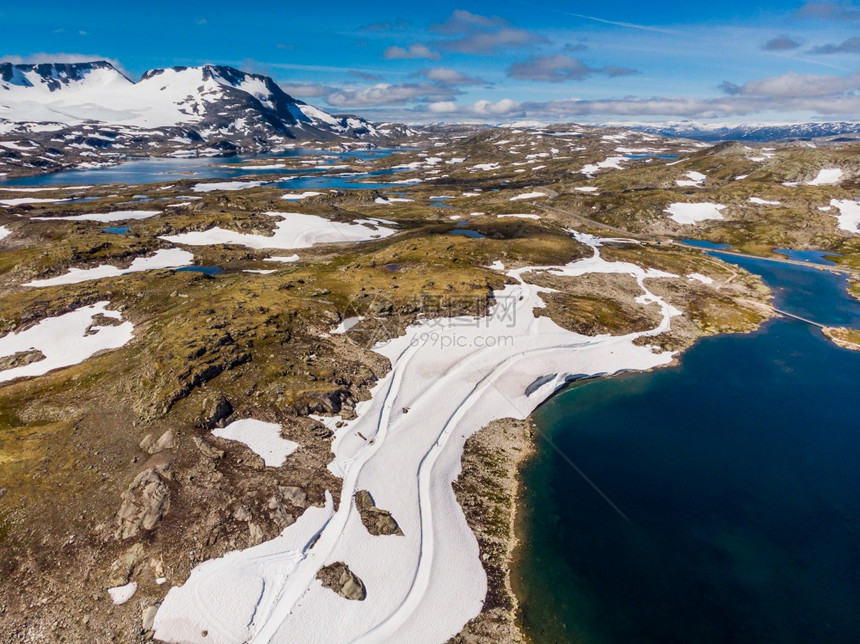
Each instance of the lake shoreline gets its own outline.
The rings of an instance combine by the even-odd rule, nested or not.
[[[514,585],[512,573],[517,549],[521,546],[517,522],[521,491],[521,468],[535,453],[534,429],[531,420],[502,419],[491,423],[471,436],[466,443],[461,460],[462,470],[459,477],[453,484],[458,502],[465,514],[467,522],[478,540],[481,561],[488,578],[488,588],[484,606],[479,614],[467,623],[459,634],[448,641],[453,644],[481,642],[523,643],[527,641],[518,621],[519,601]]]
[[[624,556],[632,556],[630,552],[624,550],[625,546],[624,534],[626,530],[620,529],[615,535],[599,530],[589,534],[582,534],[583,543],[577,547],[578,556],[570,556],[570,563],[564,555],[564,541],[547,536],[547,530],[558,530],[560,534],[569,534],[574,527],[590,520],[588,515],[579,514],[580,522],[566,521],[562,508],[566,507],[571,490],[565,487],[557,488],[553,482],[561,479],[551,473],[555,468],[555,461],[550,455],[550,450],[535,446],[535,457],[538,462],[532,461],[534,468],[529,473],[527,463],[518,470],[520,495],[517,500],[518,506],[516,530],[515,538],[518,544],[510,569],[518,604],[517,624],[526,641],[540,641],[541,636],[552,642],[552,636],[572,637],[574,633],[595,635],[605,630],[605,634],[614,633],[624,633],[625,637],[636,637],[630,633],[649,634],[653,636],[654,632],[647,630],[658,628],[659,617],[649,618],[643,622],[637,621],[637,613],[635,608],[631,608],[628,615],[624,607],[628,604],[613,604],[608,601],[619,601],[623,598],[631,599],[619,588],[617,593],[607,589],[607,585],[612,583],[612,575],[601,576],[598,572],[594,578],[588,577],[590,568],[599,568],[600,564],[589,559],[590,556],[611,557],[616,555],[601,554],[607,547],[614,554],[617,548],[618,567],[623,568],[629,565]],[[569,399],[568,407],[561,405],[542,418],[544,426],[539,428],[538,421],[539,411],[554,401],[558,395],[570,390],[568,386],[558,390],[530,415],[529,420],[535,424],[536,431],[544,431],[564,449],[585,449],[589,440],[598,441],[597,434],[584,428],[594,426],[602,416],[594,417],[590,404],[602,405],[609,409],[614,405],[605,398],[613,391],[617,392],[619,408],[625,408],[640,393],[639,386],[631,382],[630,386],[615,390],[599,384],[606,384],[607,378],[597,378],[590,381],[598,387],[595,393],[583,393]],[[818,329],[804,328],[796,321],[782,317],[777,317],[764,321],[756,330],[745,333],[722,333],[707,337],[708,340],[724,340],[733,335],[746,346],[752,346],[745,339],[752,341],[758,336],[758,342],[768,342],[764,337],[773,333],[780,334],[793,333],[796,338],[811,337],[811,347],[820,342],[822,347],[830,346],[833,341],[826,333],[822,334]],[[625,498],[618,490],[618,480],[623,481],[626,475],[617,475],[614,480],[610,469],[595,469],[595,463],[612,464],[617,457],[618,441],[627,434],[617,428],[613,431],[610,423],[606,453],[602,457],[586,458],[582,465],[590,475],[599,474],[601,488],[606,485],[607,492],[612,495],[613,501],[617,500],[624,510],[645,506]],[[768,278],[767,283],[776,296],[778,306],[791,311],[799,304],[803,307],[799,312],[815,321],[823,315],[827,324],[839,323],[851,327],[849,318],[829,320],[831,313],[827,308],[815,307],[805,310],[805,305],[813,306],[807,300],[790,297],[778,288],[780,284],[775,284]],[[670,372],[678,370],[692,371],[697,363],[701,363],[703,350],[708,356],[714,352],[713,345],[705,347],[697,340],[693,345],[678,353],[671,364],[673,369],[660,371]],[[577,415],[574,410],[578,409],[585,404],[581,411],[583,431],[590,439],[574,442],[561,440],[565,433],[564,426],[559,428],[557,421]],[[536,611],[533,615],[529,615],[529,606],[537,607],[547,593],[562,595],[558,603],[546,614]],[[634,628],[634,631],[617,631],[606,620],[608,615],[615,615],[619,609],[624,613],[617,618],[628,623],[628,628]],[[792,267],[788,276],[796,278],[798,283],[802,283],[802,276],[810,274],[810,269]],[[758,362],[767,363],[769,355],[777,366],[788,358],[778,353],[766,353]],[[536,575],[545,570],[549,574],[549,570],[556,570],[556,575],[551,574],[544,587],[535,584]],[[636,577],[631,577],[632,581],[622,575],[618,580],[618,585],[646,583]],[[826,280],[834,286],[833,290],[837,295],[842,289],[840,280],[831,278]],[[586,500],[584,507],[600,508],[601,503],[598,498],[593,501]],[[782,344],[794,359],[797,344]],[[624,458],[620,456],[619,467],[625,472],[637,472],[638,468],[626,469]],[[633,418],[639,418],[636,412],[631,412],[621,418],[625,418],[628,427]],[[763,277],[761,273],[750,267],[756,265],[751,262],[744,262],[743,267]],[[697,348],[695,359],[685,360],[689,349]],[[654,537],[655,526],[648,526],[648,544]],[[645,376],[646,372],[628,374],[628,377],[649,379]],[[566,579],[570,579],[572,584],[569,590],[560,587]],[[590,580],[581,586],[572,582],[580,578]],[[658,589],[653,592],[659,593],[660,580],[648,581]],[[637,525],[636,534],[642,536],[645,525]],[[656,440],[665,447],[665,437],[661,434]],[[644,447],[635,448],[631,450],[637,454],[643,454]],[[762,625],[767,623],[768,613],[761,615]],[[794,371],[788,367],[774,366],[777,373],[782,369]],[[681,431],[685,446],[689,438]],[[637,495],[642,494],[635,490],[635,486],[627,485]],[[707,622],[695,624],[703,629]],[[583,503],[578,503],[570,507],[580,508]],[[657,472],[666,472],[665,468],[658,467]],[[529,494],[529,487],[539,492]],[[601,542],[601,535],[605,535],[606,543]],[[571,510],[572,516],[582,510]],[[638,462],[638,457],[627,455],[627,458],[633,458]],[[807,288],[813,288],[812,284],[803,284]],[[660,391],[656,389],[654,395],[660,396]],[[588,550],[590,545],[599,550]],[[539,552],[541,556],[535,557],[534,552]],[[588,552],[597,552],[597,555],[589,555]],[[669,516],[676,516],[669,509]],[[531,616],[532,628],[528,627]],[[534,629],[534,625],[539,625],[538,630]],[[656,372],[656,368],[646,371]],[[663,399],[668,394],[663,391]],[[607,520],[607,525],[611,524],[612,520]],[[557,622],[553,624],[553,618],[557,618]],[[647,499],[649,493],[643,493]],[[659,396],[656,404],[660,404]],[[664,633],[664,637],[672,637]],[[529,548],[536,549],[533,553]],[[726,458],[733,458],[729,454]],[[551,521],[548,517],[555,517]],[[637,524],[642,521],[641,516]],[[691,601],[688,594],[687,601]]]

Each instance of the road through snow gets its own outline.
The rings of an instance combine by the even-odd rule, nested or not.
[[[477,544],[450,485],[458,476],[464,443],[469,436],[497,418],[525,418],[554,391],[573,378],[649,368],[670,362],[673,354],[632,343],[637,337],[661,334],[679,312],[646,289],[644,279],[670,275],[625,263],[605,261],[599,256],[599,239],[576,233],[578,239],[594,247],[594,256],[562,267],[517,269],[507,273],[517,282],[496,293],[496,304],[487,317],[425,320],[408,328],[406,334],[374,349],[391,359],[392,371],[374,387],[372,399],[358,404],[358,417],[338,429],[333,443],[335,458],[330,468],[344,478],[337,511],[307,510],[301,530],[320,534],[315,543],[293,552],[290,569],[242,565],[263,548],[275,562],[286,550],[270,544],[290,536],[298,522],[273,541],[199,565],[182,587],[172,588],[155,619],[156,638],[168,642],[280,643],[285,642],[444,642],[480,611],[488,587]],[[547,317],[535,317],[533,310],[544,305],[538,294],[550,290],[526,283],[527,273],[542,270],[573,277],[587,273],[620,273],[634,275],[643,291],[639,303],[661,307],[662,322],[651,331],[620,336],[584,336],[564,330]],[[365,601],[349,601],[322,586],[315,576],[321,565],[344,561],[367,585]],[[403,536],[371,536],[364,527],[352,499],[357,490],[369,490],[380,508],[390,511],[403,530]],[[211,603],[223,603],[226,592],[233,606],[246,608],[231,613],[232,625],[213,629]],[[214,573],[230,585],[207,583]]]

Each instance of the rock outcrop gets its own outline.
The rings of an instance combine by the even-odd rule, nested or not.
[[[316,577],[321,580],[323,586],[332,590],[346,599],[352,600],[363,601],[367,595],[366,589],[362,580],[350,571],[349,567],[344,562],[337,562],[320,569]]]
[[[146,435],[139,445],[142,450],[150,454],[156,454],[165,450],[175,448],[176,444],[175,437],[171,430],[166,430],[157,440],[150,434]]]
[[[170,506],[170,490],[167,484],[173,477],[172,469],[169,463],[165,463],[146,469],[139,473],[122,497],[123,501],[117,515],[117,523],[116,538],[125,539],[136,536],[141,530],[150,531],[154,529],[168,511]]]
[[[388,511],[376,507],[375,503],[370,493],[365,490],[361,490],[355,493],[355,502],[363,524],[370,533],[377,536],[382,535],[396,535],[403,536],[403,533],[398,524]]]

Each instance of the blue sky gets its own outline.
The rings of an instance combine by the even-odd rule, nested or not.
[[[1,58],[18,62],[104,58],[117,62],[133,79],[149,68],[210,63],[226,64],[272,76],[290,93],[330,111],[358,113],[372,118],[411,121],[587,121],[682,120],[757,121],[857,118],[860,108],[860,6],[839,2],[744,2],[735,0],[713,3],[576,2],[501,0],[491,3],[402,2],[398,8],[383,2],[270,3],[248,2],[156,2],[141,4],[74,2],[6,3],[0,10],[4,33]]]

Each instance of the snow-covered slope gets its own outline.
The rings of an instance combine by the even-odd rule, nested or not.
[[[302,139],[327,140],[338,138],[375,137],[377,133],[372,124],[358,117],[335,116],[296,100],[287,94],[269,77],[245,72],[226,66],[177,67],[148,71],[136,84],[106,61],[84,63],[25,65],[6,63],[0,64],[0,119],[20,123],[27,122],[56,123],[71,125],[92,121],[104,124],[149,128],[181,127],[194,130],[204,139],[234,135],[256,138],[267,138],[273,135]]]
[[[682,122],[658,123],[624,123],[624,127],[664,136],[680,137],[704,141],[727,141],[731,140],[761,142],[784,140],[800,140],[827,137],[846,137],[857,138],[860,134],[860,122],[823,122],[739,124]]]

